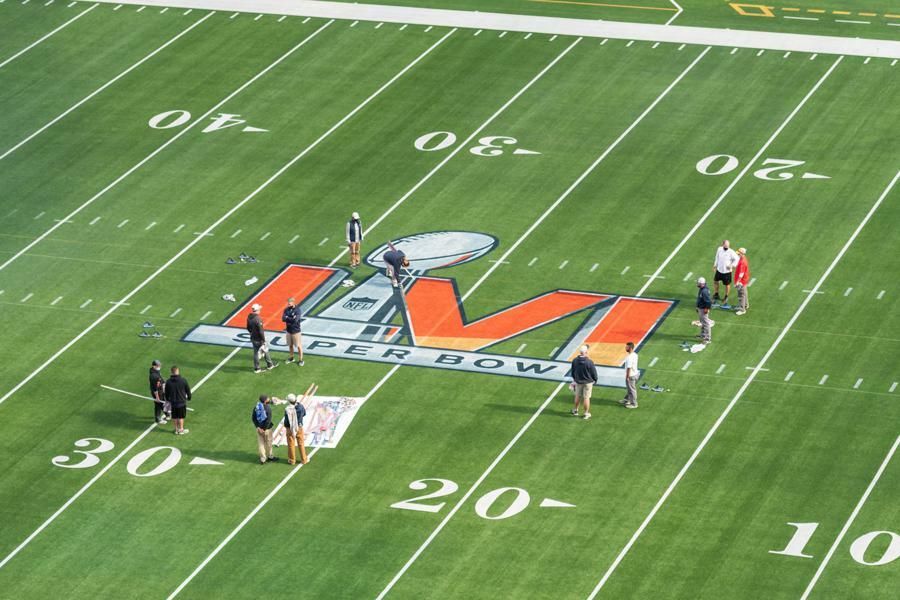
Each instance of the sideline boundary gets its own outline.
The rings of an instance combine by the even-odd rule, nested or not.
[[[716,46],[732,48],[744,48],[882,58],[900,58],[900,41],[741,30],[634,23],[440,9],[417,8],[357,3],[332,2],[319,0],[97,0],[105,3],[159,6],[214,10],[242,13],[287,15],[406,24],[587,37]]]

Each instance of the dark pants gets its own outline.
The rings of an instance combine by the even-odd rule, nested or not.
[[[262,354],[268,367],[270,367],[274,364],[271,359],[267,347],[264,343],[252,341],[253,351],[253,365],[255,370],[259,370],[259,359],[261,354]]]
[[[164,413],[163,408],[163,404],[158,401],[154,401],[154,412],[155,420],[158,422],[162,420]]]

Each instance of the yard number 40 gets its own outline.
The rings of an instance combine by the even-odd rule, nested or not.
[[[852,558],[858,563],[869,566],[882,566],[892,562],[900,557],[900,534],[888,531],[873,531],[862,535],[856,538],[851,545],[849,551]],[[804,553],[806,547],[820,523],[799,523],[789,522],[788,525],[794,527],[795,531],[786,547],[781,550],[770,550],[769,553],[803,558],[813,558],[812,555]],[[878,538],[885,535],[889,537],[888,546],[877,560],[866,560],[866,554],[874,541]]]

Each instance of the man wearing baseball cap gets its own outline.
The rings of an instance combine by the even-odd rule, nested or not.
[[[349,248],[350,258],[350,267],[355,269],[360,263],[360,246],[363,239],[363,230],[361,224],[360,217],[357,212],[353,212],[346,226],[345,238]]]
[[[164,380],[161,374],[161,362],[158,360],[153,360],[149,372],[149,380],[150,394],[154,401],[154,414],[157,424],[166,424],[167,418],[171,413],[171,408],[166,409],[164,395]]]
[[[296,304],[295,299],[292,297],[287,300],[287,306],[284,310],[282,316],[282,321],[285,325],[285,335],[290,356],[287,362],[294,363],[294,349],[296,348],[298,354],[297,365],[304,366],[301,328],[302,316],[300,308]]]
[[[246,328],[250,335],[250,339],[253,347],[253,365],[255,374],[261,372],[259,363],[260,353],[264,356],[267,366],[267,371],[272,369],[277,365],[271,360],[265,337],[264,328],[260,313],[262,306],[258,304],[253,304],[251,308],[251,313],[248,315]]]
[[[696,304],[699,319],[701,328],[701,332],[698,336],[703,344],[708,344],[711,340],[711,323],[709,317],[709,311],[712,306],[712,302],[705,278],[701,277],[697,279],[698,294]]]
[[[735,286],[738,296],[738,309],[735,314],[738,316],[744,315],[749,308],[748,288],[750,279],[750,271],[748,262],[746,256],[747,250],[743,247],[738,250],[739,260],[734,272]]]

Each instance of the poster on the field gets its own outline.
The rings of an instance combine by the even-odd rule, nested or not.
[[[341,397],[335,396],[317,396],[308,400],[304,405],[306,409],[306,416],[303,422],[303,427],[306,446],[310,448],[335,448],[349,427],[357,412],[364,402],[364,398]],[[273,420],[278,417],[278,425],[273,434],[273,446],[280,446],[287,445],[284,423],[284,409],[290,405],[286,403],[273,409]]]

